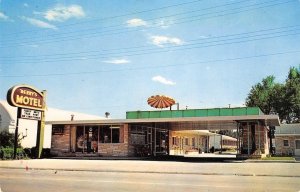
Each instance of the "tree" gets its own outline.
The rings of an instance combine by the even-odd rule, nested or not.
[[[266,114],[270,114],[270,113],[273,109],[272,103],[273,105],[273,100],[272,95],[274,87],[277,86],[274,81],[276,77],[272,76],[267,76],[267,77],[263,79],[261,83],[258,83],[252,87],[248,96],[246,99],[246,106],[253,107],[258,107]]]
[[[275,84],[271,93],[271,104],[273,111],[271,112],[277,113],[279,116],[280,120],[284,120],[288,118],[289,112],[288,100],[286,97],[286,89],[285,85],[281,84],[277,83],[279,84]]]
[[[287,103],[286,103],[289,109],[289,113],[287,117],[287,121],[290,122],[299,122],[300,118],[300,64],[298,68],[294,67],[291,67],[289,71],[288,77],[285,84],[286,90],[286,97]]]
[[[288,74],[286,81],[282,84],[278,83],[275,83],[275,76],[268,76],[262,80],[262,82],[257,84],[252,87],[246,99],[246,106],[251,106],[249,107],[255,106],[260,108],[265,114],[269,114],[274,113],[278,114],[281,121],[285,120],[287,123],[300,122],[300,64],[299,67],[291,67]]]

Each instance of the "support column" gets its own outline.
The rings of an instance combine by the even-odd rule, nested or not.
[[[207,153],[209,153],[209,136],[207,134]]]
[[[259,144],[258,150],[259,148],[259,153],[261,153],[261,135],[260,131],[261,133],[260,128],[260,122],[259,121],[257,122],[258,130]]]
[[[247,136],[248,140],[247,138],[248,146],[247,145],[248,150],[248,155],[250,155],[250,136],[249,132],[250,132],[249,126],[249,122],[247,122]]]
[[[221,136],[220,134],[221,146],[221,153],[222,155],[223,145],[222,134]]]
[[[154,128],[154,156],[156,156],[156,138],[157,140],[156,135],[156,128]],[[156,127],[156,126],[155,125],[155,127]]]
[[[240,147],[239,142],[240,138],[239,129],[239,123],[237,123],[237,144],[236,142],[237,146],[237,154],[241,153],[240,152]]]

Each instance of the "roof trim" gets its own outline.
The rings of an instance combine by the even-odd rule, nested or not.
[[[154,122],[152,123],[174,122],[194,122],[198,121],[205,122],[219,122],[223,121],[227,122],[242,121],[265,120],[267,126],[280,126],[279,117],[276,115],[245,115],[243,116],[221,116],[199,117],[189,117],[167,118],[163,118],[131,119],[112,119],[94,120],[90,120],[58,121],[46,121],[46,124],[71,124],[69,125],[76,124],[115,124],[134,123],[149,123]]]

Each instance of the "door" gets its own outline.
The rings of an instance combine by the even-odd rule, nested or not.
[[[98,151],[98,135],[99,135],[98,131],[98,127],[96,126],[84,127],[86,126],[78,126],[76,130],[76,152],[80,152],[84,153],[89,152],[87,153],[92,152],[94,153]]]
[[[295,140],[295,156],[300,156],[300,140]]]
[[[85,130],[84,126],[78,126],[76,130],[76,152],[82,152],[86,151],[86,143],[85,145],[86,141],[84,133],[85,131],[83,130]]]

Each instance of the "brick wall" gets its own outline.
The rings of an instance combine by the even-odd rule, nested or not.
[[[98,153],[102,156],[129,156],[129,151],[128,153],[129,148],[128,143],[128,124],[125,124],[120,127],[120,143],[98,143]]]
[[[70,152],[70,126],[65,124],[63,134],[59,135],[52,135],[51,144],[51,154],[55,156],[58,156],[64,153],[66,153]]]
[[[76,139],[76,126],[65,125],[64,129],[63,134],[57,135],[52,135],[51,144],[51,154],[55,156],[67,156],[73,153],[69,150],[75,151]],[[120,143],[98,143],[98,153],[103,156],[127,156],[129,155],[128,136],[128,124],[125,124],[120,127],[120,135],[119,139]],[[70,131],[72,128],[72,136],[70,135]],[[72,145],[72,150],[71,148]]]
[[[102,156],[128,156],[128,145],[127,145],[123,143],[99,143],[98,146],[98,153]]]
[[[255,124],[255,137],[256,151],[253,153],[257,155],[262,154],[269,154],[269,146],[267,134],[267,130],[266,126],[260,125]],[[243,126],[242,145],[243,149],[245,150],[244,152],[244,154],[246,150],[246,154],[247,153],[248,147],[248,130],[247,125],[245,125]],[[251,130],[251,126],[249,123],[249,140],[250,138],[249,144],[250,152],[252,148],[252,144],[251,137],[252,139]],[[260,148],[260,152],[259,150]]]
[[[281,155],[294,155],[295,149],[295,140],[300,140],[300,136],[298,135],[294,136],[290,135],[285,136],[283,135],[275,135],[275,142],[276,154]],[[289,144],[289,146],[284,146],[283,141],[284,140],[288,140]]]

